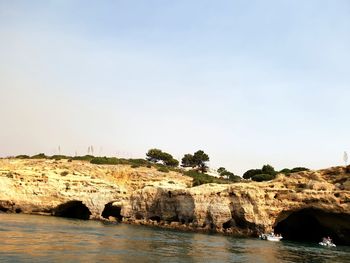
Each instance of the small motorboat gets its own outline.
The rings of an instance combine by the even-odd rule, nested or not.
[[[284,238],[282,236],[268,235],[267,236],[267,240],[270,241],[278,242],[279,241]]]
[[[327,247],[336,247],[336,246],[332,241],[330,238],[323,238],[323,239],[320,243],[319,241],[319,245]]]
[[[284,238],[280,235],[276,235],[273,233],[269,233],[271,234],[260,234],[259,237],[260,239],[265,240],[276,242],[280,241],[280,240]]]

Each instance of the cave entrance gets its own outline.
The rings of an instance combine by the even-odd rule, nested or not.
[[[228,220],[227,222],[223,223],[222,227],[224,228],[222,229],[226,229],[236,226],[235,221],[232,219]]]
[[[122,217],[123,218],[121,214],[121,206],[117,206],[113,205],[113,202],[109,202],[111,203],[106,204],[104,209],[101,215],[104,218],[109,219],[109,217],[113,217],[117,219],[118,221],[122,221]]]
[[[307,208],[289,213],[288,216],[281,220],[277,220],[274,229],[275,233],[282,234],[285,240],[319,243],[322,238],[327,236],[331,237],[336,244],[350,244],[350,214],[342,214],[326,212],[322,210],[318,209]]]
[[[56,207],[53,212],[54,216],[70,218],[73,218],[87,220],[90,218],[91,213],[90,211],[85,204],[84,205],[82,201],[71,201],[64,203]]]

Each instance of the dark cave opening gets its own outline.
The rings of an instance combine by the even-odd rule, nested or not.
[[[84,205],[82,201],[70,201],[57,206],[54,210],[53,215],[56,216],[60,217],[73,218],[87,220],[90,218],[91,213],[90,211],[85,204]]]
[[[137,212],[136,211],[135,218],[136,220],[140,220],[143,219],[143,215],[141,213]]]
[[[2,212],[6,212],[10,209],[0,206],[0,211]]]
[[[118,221],[122,221],[123,216],[121,214],[121,207],[119,206],[115,206],[114,207],[113,202],[109,202],[111,203],[106,204],[104,209],[101,215],[104,218],[108,219],[109,217],[113,217],[117,219]]]
[[[153,221],[157,221],[159,223],[161,219],[159,216],[153,216],[148,218]]]
[[[227,222],[223,223],[223,226],[221,226],[225,229],[227,229],[235,226],[235,221],[232,219],[228,220]]]
[[[326,212],[319,209],[307,208],[290,213],[288,216],[276,223],[274,229],[275,233],[282,234],[285,240],[304,242],[320,242],[323,237],[331,237],[336,244],[343,245],[350,245],[350,215]]]

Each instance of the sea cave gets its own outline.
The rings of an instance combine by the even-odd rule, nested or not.
[[[282,234],[285,240],[304,242],[319,242],[322,238],[327,236],[331,237],[336,244],[343,245],[350,245],[350,214],[329,212],[319,209],[307,208],[302,210],[282,212],[281,216],[276,221],[274,228],[275,233]]]
[[[87,220],[90,218],[91,213],[87,206],[81,201],[70,201],[57,206],[54,210],[53,215],[56,216],[60,217],[73,218]]]
[[[120,206],[115,206],[114,207],[113,202],[109,202],[111,203],[106,204],[104,209],[101,215],[104,218],[109,219],[109,217],[113,217],[117,219],[118,221],[122,221],[121,208]]]

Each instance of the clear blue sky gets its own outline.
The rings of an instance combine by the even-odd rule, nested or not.
[[[93,145],[97,154],[142,157],[149,148],[156,147],[171,153],[177,158],[201,148],[208,153],[213,167],[223,166],[240,175],[249,168],[256,168],[268,163],[279,169],[286,167],[307,166],[315,169],[341,164],[343,151],[350,150],[350,1],[345,0],[205,1],[173,1],[169,0],[149,1],[30,1],[0,0],[0,110],[2,114],[0,130],[0,151],[2,156],[43,152],[50,154],[57,153],[59,144],[64,154],[85,154],[89,145]]]

